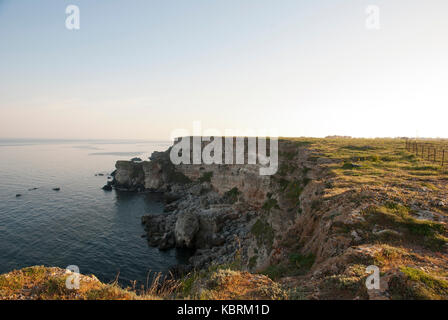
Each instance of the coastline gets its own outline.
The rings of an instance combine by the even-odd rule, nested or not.
[[[118,161],[111,187],[132,192],[163,192],[165,213],[142,216],[149,245],[164,250],[183,248],[193,251],[188,265],[180,265],[170,271],[179,287],[164,298],[172,298],[175,291],[178,298],[220,298],[219,291],[225,292],[224,297],[234,299],[249,290],[242,279],[251,279],[257,289],[255,296],[262,297],[266,285],[273,289],[267,297],[283,299],[446,299],[448,294],[445,288],[448,283],[442,274],[447,269],[447,208],[443,200],[446,196],[446,181],[440,172],[434,173],[432,182],[434,188],[428,189],[427,182],[414,179],[420,161],[405,152],[403,139],[336,139],[280,139],[279,144],[279,170],[275,175],[267,177],[258,176],[258,166],[240,167],[221,165],[171,165],[167,157],[170,149],[164,152],[155,152],[149,161]],[[369,290],[365,284],[369,273],[365,271],[371,264],[381,268],[381,289]],[[376,170],[387,170],[389,174],[382,176],[372,173],[373,164]],[[400,185],[391,180],[398,177]],[[236,291],[228,292],[231,285]]]

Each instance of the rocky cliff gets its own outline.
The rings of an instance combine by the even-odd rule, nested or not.
[[[171,148],[164,152],[155,152],[148,161],[139,162],[127,161],[117,161],[113,184],[119,190],[163,192],[166,204],[166,213],[159,215],[149,215],[142,217],[142,222],[145,226],[149,245],[165,250],[175,247],[185,247],[195,249],[195,253],[191,259],[192,267],[201,268],[211,263],[230,263],[237,255],[245,269],[253,269],[257,266],[267,265],[274,240],[274,233],[282,231],[290,227],[298,212],[284,212],[272,219],[268,219],[269,212],[279,206],[269,206],[276,201],[273,197],[277,176],[260,176],[260,164],[185,164],[173,165],[170,159]],[[295,145],[285,141],[280,141],[281,152],[288,152],[292,145],[296,153]],[[260,229],[268,231],[266,240],[259,240],[266,235],[253,236]],[[248,160],[248,152],[246,148],[245,159]],[[258,252],[255,260],[254,251]],[[206,142],[202,147],[206,147]]]
[[[118,161],[116,164],[116,170],[114,182],[115,187],[130,190],[142,190],[164,192],[170,189],[172,185],[179,184],[184,184],[192,182],[209,182],[211,188],[219,194],[223,195],[233,189],[237,189],[249,204],[260,207],[263,203],[269,188],[270,180],[270,176],[262,176],[259,171],[262,166],[259,164],[233,164],[229,165],[223,164],[185,164],[173,165],[170,159],[171,148],[164,152],[157,152],[153,153],[149,161],[136,162],[132,161]],[[248,153],[247,148],[245,151],[245,158],[247,161]],[[203,143],[202,149],[206,147],[207,143]],[[223,159],[225,156],[225,149],[223,152]]]
[[[210,265],[226,265],[253,272],[262,272],[279,281],[290,290],[297,291],[292,296],[320,299],[334,298],[361,299],[415,298],[421,296],[425,298],[448,297],[443,272],[447,271],[447,234],[446,181],[443,174],[435,171],[430,190],[427,183],[418,180],[419,168],[425,168],[405,152],[401,140],[325,139],[285,139],[279,141],[279,171],[273,176],[259,176],[259,165],[173,165],[169,159],[169,151],[154,154],[149,162],[117,162],[114,184],[116,188],[164,192],[166,207],[164,214],[143,216],[141,221],[145,226],[149,244],[164,250],[176,247],[187,247],[195,250],[190,262],[183,270],[200,269]],[[365,283],[369,264],[380,267],[383,275],[381,289],[367,290]],[[431,287],[417,279],[430,279],[437,287]]]

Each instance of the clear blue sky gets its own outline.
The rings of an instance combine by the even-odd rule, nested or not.
[[[0,137],[166,139],[175,128],[192,129],[192,121],[199,120],[204,128],[229,129],[277,129],[282,136],[322,136],[335,134],[358,136],[415,136],[417,129],[420,136],[448,136],[446,121],[448,113],[448,2],[444,0],[368,0],[88,0],[0,0]],[[70,4],[79,5],[82,26],[78,32],[65,29],[65,7]],[[380,8],[381,30],[375,31],[365,29],[366,5],[376,5]]]

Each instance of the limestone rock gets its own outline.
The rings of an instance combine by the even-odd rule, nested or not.
[[[136,190],[141,187],[144,187],[144,173],[142,169],[142,163],[137,163],[130,161],[116,161],[116,172],[114,178],[114,184],[119,188],[125,188],[131,190]]]
[[[172,231],[171,231],[164,234],[159,244],[159,249],[162,250],[166,250],[174,248],[176,243],[175,238],[174,232]]]
[[[196,214],[192,212],[186,212],[178,216],[175,226],[175,233],[176,245],[179,247],[183,247],[192,248],[194,245],[195,236],[199,230],[199,223],[198,218]]]

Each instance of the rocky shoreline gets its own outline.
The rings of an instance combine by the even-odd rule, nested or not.
[[[163,196],[167,199],[166,214],[148,215],[142,217],[142,223],[145,227],[149,245],[166,251],[175,247],[194,249],[194,254],[190,259],[191,267],[201,269],[212,263],[219,264],[225,264],[232,263],[237,255],[245,249],[243,245],[247,242],[251,226],[258,213],[254,210],[243,213],[238,207],[226,202],[226,196],[222,197],[216,192],[212,190],[209,183],[200,183],[183,187],[177,186]],[[171,202],[173,197],[178,199]]]
[[[182,165],[176,166],[172,165],[169,158],[170,149],[164,152],[154,152],[151,156],[149,161],[118,161],[111,181],[103,189],[108,190],[112,188],[134,192],[162,192],[165,205],[164,214],[150,214],[143,216],[141,220],[146,232],[146,237],[149,245],[164,250],[169,250],[175,248],[189,248],[193,253],[189,260],[190,264],[172,268],[175,273],[204,268],[212,264],[220,265],[234,263],[237,259],[244,269],[250,269],[243,263],[248,261],[248,251],[252,236],[251,229],[261,212],[260,199],[260,191],[266,183],[266,177],[259,177],[255,174],[258,166],[254,165],[249,169],[241,170],[241,165],[235,170],[234,166],[218,165],[210,165],[205,167],[197,165],[186,166]],[[240,184],[249,178],[250,184],[245,187]]]
[[[135,192],[162,192],[165,203],[165,212],[161,214],[149,214],[142,217],[147,239],[150,246],[165,250],[176,248],[188,248],[193,252],[188,265],[179,266],[173,269],[174,273],[203,269],[211,265],[238,265],[239,270],[254,272],[265,269],[272,264],[287,258],[288,250],[281,242],[305,211],[310,212],[311,203],[321,197],[322,182],[317,180],[326,172],[320,163],[316,163],[314,159],[309,160],[310,152],[305,145],[287,140],[279,140],[279,169],[276,175],[264,176],[259,174],[260,164],[245,164],[233,165],[219,164],[201,165],[197,164],[185,165],[172,165],[169,155],[172,147],[163,152],[154,152],[148,161],[117,161],[110,187]]]

